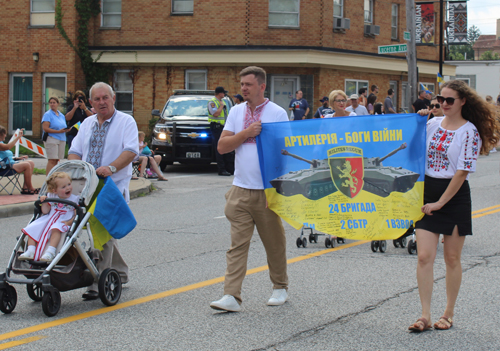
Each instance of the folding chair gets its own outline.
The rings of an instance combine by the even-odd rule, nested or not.
[[[139,177],[140,172],[140,168],[139,170],[141,163],[138,161],[134,161],[132,164],[133,168],[132,175],[134,177]]]
[[[6,163],[6,159],[0,160],[0,192],[5,191],[11,196],[16,188],[17,188],[21,193],[22,189],[19,178],[21,174],[17,172],[13,169]],[[13,188],[9,191],[8,187],[12,187]],[[6,183],[4,180],[5,177]]]

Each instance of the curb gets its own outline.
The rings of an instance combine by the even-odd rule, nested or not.
[[[6,205],[0,206],[0,218],[14,217],[17,216],[33,214],[34,213],[33,202],[27,202],[25,203]],[[130,190],[130,198],[131,200],[138,197],[142,194],[147,194],[151,193],[154,189],[150,181],[146,181],[143,187],[132,190]]]

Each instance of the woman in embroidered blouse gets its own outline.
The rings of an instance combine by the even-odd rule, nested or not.
[[[419,332],[432,328],[430,307],[433,287],[433,267],[440,233],[444,234],[444,258],[446,266],[446,286],[447,304],[442,317],[433,325],[435,329],[449,329],[453,324],[454,309],[462,279],[461,254],[466,235],[472,235],[470,189],[467,181],[470,172],[475,172],[478,154],[487,154],[493,145],[498,142],[500,130],[493,110],[477,93],[463,82],[457,80],[444,83],[437,101],[442,107],[445,117],[435,117],[427,122],[427,160],[425,176],[423,218],[415,224],[418,248],[417,279],[422,310],[422,316],[408,329]],[[418,114],[427,115],[429,110],[421,110]]]
[[[42,124],[43,131],[48,134],[47,140],[43,142],[46,150],[48,160],[46,168],[46,175],[48,175],[50,171],[59,161],[59,160],[64,158],[66,142],[66,135],[65,133],[71,130],[71,128],[67,128],[66,121],[71,119],[71,117],[65,117],[59,110],[58,112],[59,100],[55,97],[51,97],[49,100],[49,105],[50,109],[43,115]]]

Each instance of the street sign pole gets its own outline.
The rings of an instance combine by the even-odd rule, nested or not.
[[[412,104],[415,100],[416,102],[418,85],[417,78],[417,68],[416,45],[415,34],[416,30],[415,15],[415,0],[406,0],[406,10],[407,26],[407,30],[410,34],[410,39],[407,44],[408,48],[407,54],[408,70],[409,104]]]

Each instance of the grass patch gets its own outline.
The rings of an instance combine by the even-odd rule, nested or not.
[[[46,173],[46,169],[34,168],[33,173],[33,175],[45,175]]]
[[[26,148],[21,145],[19,147],[19,155],[26,155],[30,157],[33,156],[39,156],[38,154]],[[15,154],[15,147],[13,147],[10,151]]]

